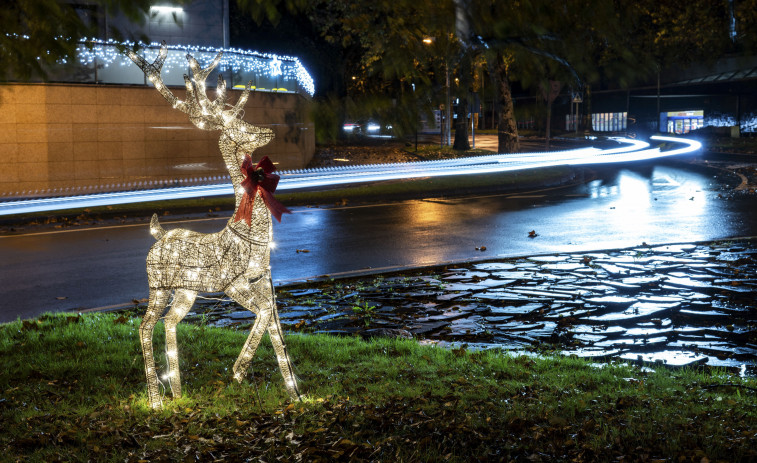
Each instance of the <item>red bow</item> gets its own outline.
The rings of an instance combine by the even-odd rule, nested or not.
[[[292,213],[286,207],[274,198],[273,194],[277,187],[280,177],[272,173],[276,168],[267,156],[263,157],[257,165],[253,167],[253,161],[249,155],[245,155],[241,168],[242,172],[246,177],[241,184],[245,191],[235,216],[235,221],[245,220],[248,225],[251,225],[251,219],[255,195],[259,192],[265,204],[273,216],[280,222],[282,213]]]

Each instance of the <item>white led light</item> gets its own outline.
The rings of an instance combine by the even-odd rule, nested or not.
[[[270,72],[271,76],[278,76],[282,75],[281,62],[277,56],[274,56],[271,61],[270,64]]]
[[[150,11],[160,14],[164,14],[177,13],[175,14],[183,13],[183,8],[179,7],[171,6],[151,6]]]

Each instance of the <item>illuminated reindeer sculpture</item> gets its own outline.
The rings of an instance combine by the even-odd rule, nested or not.
[[[153,64],[132,52],[127,55],[138,65],[160,93],[174,108],[188,114],[190,121],[200,129],[221,131],[219,142],[220,151],[231,178],[235,193],[235,211],[225,228],[217,233],[205,234],[182,229],[166,231],[159,224],[157,214],[152,217],[150,232],[157,240],[148,253],[147,268],[149,287],[149,305],[140,326],[140,335],[151,407],[159,408],[161,404],[152,340],[154,327],[161,317],[173,291],[173,302],[165,317],[166,351],[168,366],[167,376],[174,399],[181,396],[181,389],[176,334],[176,327],[192,307],[198,292],[224,292],[236,302],[256,314],[254,325],[233,367],[234,379],[241,382],[247,372],[264,332],[268,331],[288,393],[294,401],[300,398],[292,365],[285,347],[277,311],[269,264],[272,229],[271,212],[280,222],[281,212],[290,212],[272,197],[279,177],[270,173],[275,169],[266,156],[257,166],[253,164],[249,154],[270,142],[274,136],[270,129],[258,127],[243,121],[239,116],[250,92],[249,83],[234,107],[226,105],[226,84],[219,74],[216,100],[210,101],[206,94],[205,80],[221,60],[221,52],[207,68],[202,68],[191,55],[187,56],[193,77],[184,76],[187,93],[186,101],[180,100],[164,85],[160,73],[168,52],[164,44]]]

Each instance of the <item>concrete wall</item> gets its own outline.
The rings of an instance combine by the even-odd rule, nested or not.
[[[0,198],[40,196],[129,189],[179,184],[223,183],[228,175],[221,158],[217,143],[220,132],[201,130],[192,125],[185,114],[173,109],[153,88],[64,84],[0,84]],[[308,100],[297,94],[252,92],[245,108],[244,119],[251,123],[272,128],[277,137],[252,155],[255,160],[267,154],[281,169],[303,168],[313,156],[315,145],[313,126],[308,120]],[[230,91],[229,100],[233,105],[241,91]],[[177,98],[185,98],[184,89],[172,89]]]

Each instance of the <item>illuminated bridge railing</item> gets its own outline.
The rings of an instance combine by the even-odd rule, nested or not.
[[[299,93],[312,96],[314,92],[314,81],[298,58],[231,48],[227,49],[207,47],[168,45],[168,55],[162,72],[165,85],[184,87],[183,74],[190,75],[185,54],[190,53],[203,65],[208,65],[220,50],[224,53],[217,70],[223,75],[228,87],[242,89],[249,81],[255,91]],[[133,43],[123,43],[112,41],[89,40],[78,46],[76,61],[60,63],[55,67],[48,70],[50,82],[139,85],[147,85],[144,73],[121,52],[124,46],[131,47]],[[151,63],[157,55],[161,44],[153,43],[149,45],[140,44],[142,54]],[[208,80],[209,84],[215,84],[217,78],[213,74]]]

